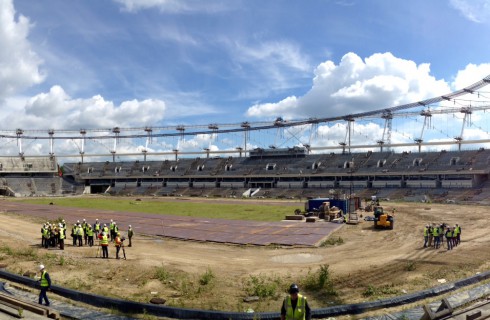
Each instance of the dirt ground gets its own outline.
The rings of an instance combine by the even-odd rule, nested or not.
[[[291,282],[297,282],[313,308],[327,307],[335,303],[352,303],[388,297],[439,285],[441,280],[452,281],[489,269],[490,253],[488,249],[490,234],[487,224],[490,207],[417,203],[397,203],[387,202],[382,204],[387,209],[396,208],[396,218],[394,230],[374,230],[371,222],[363,221],[358,225],[345,225],[330,237],[343,240],[341,244],[316,248],[296,248],[244,246],[194,242],[158,238],[136,235],[131,248],[126,247],[127,260],[95,258],[97,247],[73,247],[69,237],[64,251],[53,249],[46,250],[40,247],[40,228],[43,221],[5,213],[0,215],[0,262],[8,265],[7,269],[21,274],[27,271],[35,272],[39,263],[45,264],[55,284],[80,290],[145,302],[154,297],[167,299],[166,305],[232,311],[244,311],[250,308],[256,311],[278,311],[285,291]],[[462,243],[453,250],[423,248],[423,226],[431,222],[453,225],[457,223],[462,227]],[[323,293],[308,289],[308,273],[315,275],[327,265],[336,296],[328,296]],[[243,302],[244,298],[252,295],[251,288],[267,289],[275,287],[271,296],[252,302]],[[112,245],[109,252],[111,257],[115,257],[115,250]]]

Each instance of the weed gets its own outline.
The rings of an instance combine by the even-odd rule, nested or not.
[[[267,278],[261,275],[259,276],[250,275],[250,278],[246,281],[245,286],[245,290],[249,296],[257,296],[262,298],[269,297],[275,297],[277,294],[277,290],[279,282],[279,279],[275,279]]]
[[[304,287],[307,289],[316,291],[321,290],[328,295],[338,295],[334,287],[331,277],[329,269],[329,265],[321,265],[317,272],[312,272],[310,268],[303,282]]]
[[[59,265],[61,266],[65,265],[66,261],[65,263],[65,260],[64,256],[60,256],[59,259]]]
[[[331,246],[340,245],[344,243],[344,239],[339,236],[338,238],[329,238],[321,243],[320,246],[320,247],[324,247]]]
[[[215,277],[215,276],[211,269],[208,268],[204,274],[202,274],[199,280],[199,283],[204,286],[210,284],[211,282]]]
[[[396,287],[393,283],[388,285],[384,285],[380,287],[376,287],[370,284],[362,294],[366,297],[384,295],[395,295],[400,294],[400,290],[396,288]]]
[[[170,273],[165,269],[163,265],[161,266],[156,268],[155,276],[160,282],[164,284],[168,281],[170,277]]]
[[[415,271],[416,269],[416,262],[414,261],[409,261],[408,263],[407,261],[406,267],[406,271]]]

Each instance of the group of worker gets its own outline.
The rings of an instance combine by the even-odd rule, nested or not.
[[[116,249],[116,258],[119,258],[119,252],[125,238],[121,236],[117,223],[111,219],[108,227],[107,224],[101,224],[97,218],[93,225],[87,222],[85,218],[83,221],[78,220],[71,228],[71,236],[73,240],[73,246],[82,246],[87,245],[91,247],[94,245],[94,237],[99,240],[99,244],[102,248],[103,258],[108,258],[108,250],[109,242],[114,242]],[[67,227],[64,218],[61,222],[55,223],[46,222],[42,227],[41,230],[42,247],[46,248],[51,247],[58,247],[62,250],[64,250],[64,242],[66,238]],[[128,226],[127,234],[129,242],[128,246],[132,247],[132,237],[135,235],[131,225]]]
[[[428,248],[432,247],[438,249],[444,245],[444,239],[446,242],[447,250],[451,250],[460,244],[461,238],[461,227],[457,224],[452,227],[444,223],[440,224],[430,223],[425,226],[423,231],[424,237],[424,248]]]

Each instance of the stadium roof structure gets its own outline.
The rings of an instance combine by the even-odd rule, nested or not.
[[[379,147],[383,152],[383,148],[412,147],[432,146],[453,145],[476,144],[490,143],[490,139],[467,140],[463,138],[465,128],[471,125],[471,114],[480,111],[485,111],[490,108],[490,99],[480,90],[490,83],[490,74],[476,83],[457,91],[437,97],[392,107],[383,108],[371,111],[330,117],[301,119],[297,120],[285,120],[279,117],[272,121],[252,122],[245,121],[238,123],[165,126],[159,127],[144,127],[83,128],[75,130],[67,129],[56,130],[52,129],[40,130],[19,129],[8,131],[0,129],[0,139],[7,139],[11,141],[17,141],[20,156],[24,154],[22,147],[22,140],[41,141],[49,141],[50,155],[55,155],[54,140],[68,140],[77,142],[78,152],[66,154],[56,153],[57,157],[71,157],[84,156],[89,157],[120,156],[153,155],[163,155],[208,154],[235,154],[245,152],[250,148],[250,133],[255,132],[272,132],[294,128],[309,128],[310,132],[308,141],[301,141],[296,137],[298,141],[297,145],[303,145],[308,151],[327,150],[345,150]],[[148,146],[156,138],[172,138],[183,140],[189,136],[207,135],[212,136],[240,133],[243,137],[241,142],[224,150],[211,150],[207,148],[191,151],[182,151],[177,147],[160,152],[151,151]],[[460,133],[453,137],[445,140],[439,139],[435,141],[424,141],[424,131],[429,128],[431,116],[440,114],[463,115]],[[317,129],[319,124],[328,124],[338,122],[346,122],[344,140],[335,145],[321,146],[315,146],[311,143],[312,131]],[[391,139],[393,118],[423,117],[424,121],[419,135],[401,143],[392,143]],[[352,142],[353,121],[376,121],[384,122],[383,134],[378,140],[361,144]],[[146,140],[145,146],[141,148],[139,152],[119,152],[117,148],[121,140],[142,140]],[[113,148],[107,148],[109,152],[95,152],[89,154],[85,148],[85,144],[89,142],[101,143],[101,141],[113,141]],[[462,99],[467,95],[477,96],[477,99]]]

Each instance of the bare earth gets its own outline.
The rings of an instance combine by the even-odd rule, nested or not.
[[[343,239],[343,244],[318,248],[292,248],[227,245],[174,240],[136,235],[132,248],[126,247],[127,260],[95,258],[97,247],[72,247],[69,237],[64,251],[53,249],[46,250],[40,247],[40,228],[43,221],[11,214],[0,214],[0,262],[8,264],[8,270],[20,273],[37,270],[38,263],[45,263],[55,284],[86,291],[146,302],[153,297],[161,297],[167,300],[167,305],[207,309],[212,308],[229,311],[243,311],[249,308],[259,311],[278,311],[286,288],[291,282],[304,283],[306,274],[317,272],[321,266],[328,265],[331,279],[338,294],[336,299],[344,303],[353,303],[397,295],[439,285],[438,279],[453,281],[488,269],[490,258],[488,247],[490,240],[487,224],[490,207],[388,202],[383,204],[385,209],[397,208],[395,230],[373,230],[372,223],[364,221],[357,225],[345,225],[330,237]],[[423,242],[422,231],[425,224],[432,222],[452,224],[459,223],[462,228],[462,244],[452,251],[422,248]],[[247,297],[251,279],[279,285],[275,296],[251,303],[243,302],[243,298]],[[303,289],[313,309],[330,306],[333,298]],[[115,249],[111,245],[109,254],[111,258],[115,258]],[[15,254],[7,253],[6,247],[11,248]]]

